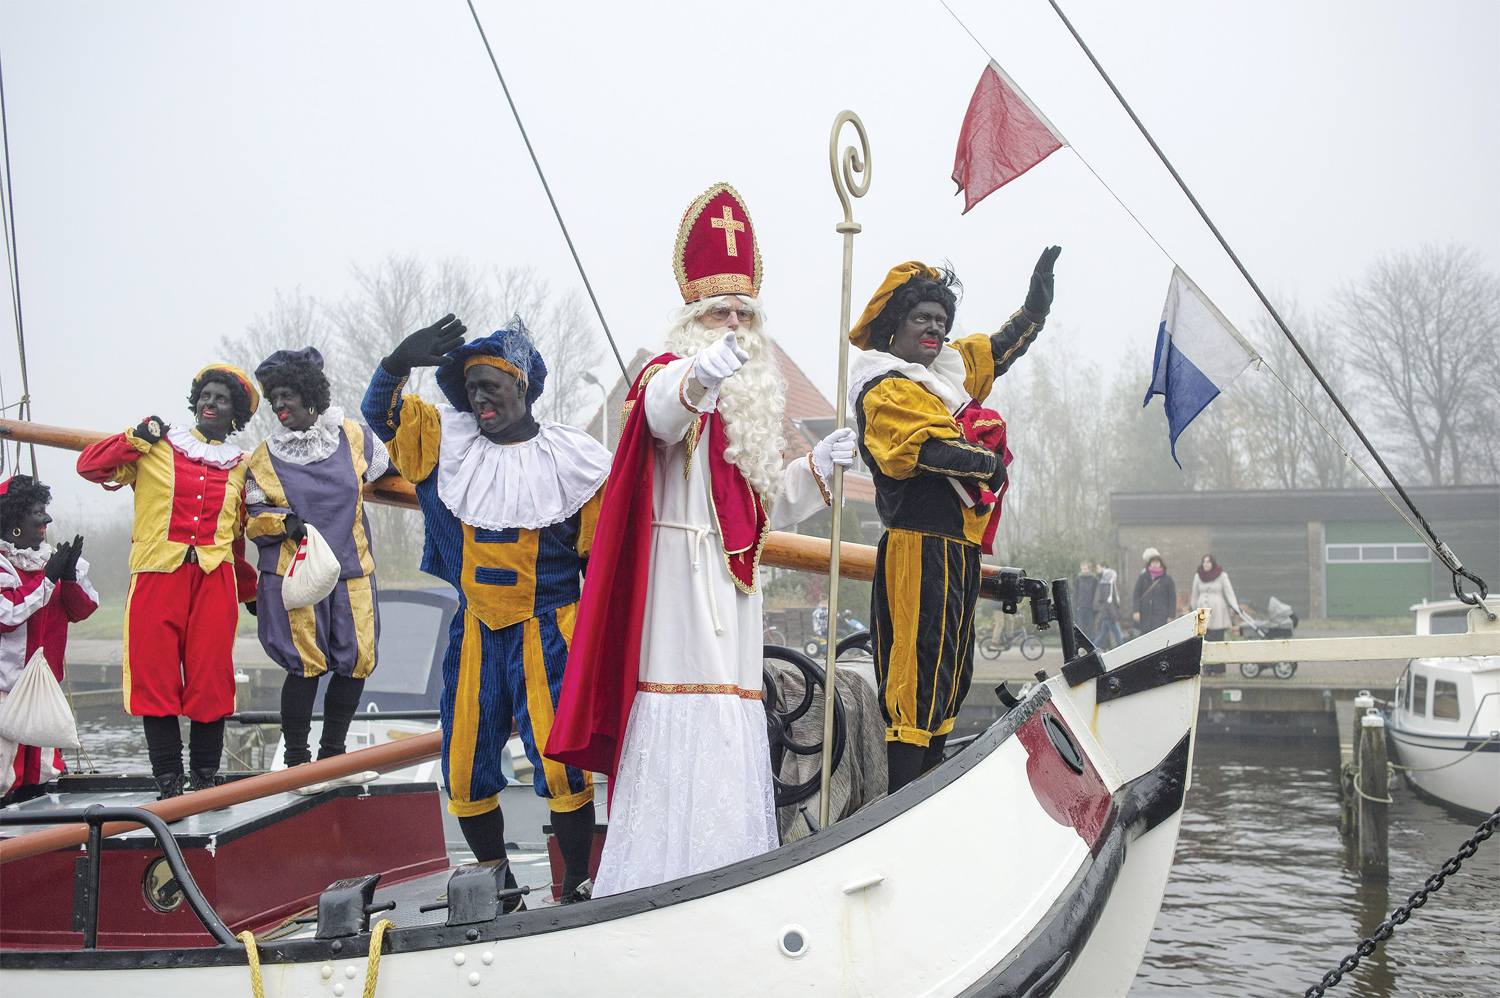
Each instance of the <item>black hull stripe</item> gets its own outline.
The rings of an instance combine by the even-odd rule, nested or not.
[[[1424,733],[1410,732],[1388,727],[1387,731],[1391,738],[1399,744],[1413,747],[1445,752],[1472,752],[1485,741],[1487,737],[1434,735]],[[1500,740],[1496,740],[1476,749],[1480,753],[1500,753]],[[1441,739],[1452,744],[1430,744],[1419,739]]]

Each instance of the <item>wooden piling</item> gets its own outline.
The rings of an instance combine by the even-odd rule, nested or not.
[[[1387,753],[1383,717],[1374,711],[1360,716],[1360,740],[1357,747],[1357,846],[1358,865],[1362,876],[1382,878],[1388,873],[1388,818],[1387,809],[1389,801]]]

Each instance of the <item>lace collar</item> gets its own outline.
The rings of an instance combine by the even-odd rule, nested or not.
[[[580,429],[544,420],[538,422],[539,433],[531,439],[517,444],[496,444],[481,435],[475,416],[439,403],[442,436],[438,467],[438,495],[449,510],[463,522],[483,529],[539,529],[563,521],[578,511],[602,487],[613,457],[603,445]]]
[[[196,428],[172,427],[165,433],[165,438],[174,450],[193,460],[221,469],[233,469],[243,460],[244,452],[237,446],[226,441],[212,443],[206,440]]]
[[[54,550],[45,540],[37,549],[17,548],[8,541],[0,540],[0,556],[17,569],[28,572],[34,572],[44,568]]]
[[[297,431],[278,424],[274,427],[265,442],[271,454],[281,461],[296,465],[306,465],[325,460],[338,450],[343,436],[344,411],[338,406],[331,406],[320,414],[310,428],[304,431]]]
[[[888,373],[898,373],[926,388],[942,401],[951,414],[956,414],[971,399],[965,386],[966,372],[961,353],[946,344],[930,367],[909,362],[884,351],[870,350],[860,352],[850,363],[847,403],[851,414],[856,413],[859,394],[869,383]]]

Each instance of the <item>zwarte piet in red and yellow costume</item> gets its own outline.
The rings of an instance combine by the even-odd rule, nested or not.
[[[169,426],[155,416],[83,450],[76,465],[81,476],[112,490],[130,486],[134,493],[134,521],[129,566],[133,574],[125,614],[123,683],[125,711],[144,718],[156,776],[183,776],[176,716],[185,715],[195,724],[191,755],[196,784],[212,784],[222,749],[222,719],[235,710],[233,651],[239,604],[255,601],[256,572],[244,557],[246,454],[225,438],[243,427],[258,406],[259,394],[249,376],[233,365],[213,364],[198,373],[189,397],[198,422],[194,427]],[[181,788],[164,785],[164,795]]]
[[[761,269],[752,222],[738,193],[720,183],[693,201],[681,222],[672,264],[686,305],[674,315],[665,350],[639,371],[623,408],[621,437],[607,487],[547,756],[612,774],[610,828],[596,884],[596,895],[616,893],[722,866],[777,846],[766,726],[761,702],[763,626],[756,570],[766,533],[789,526],[828,506],[824,482],[835,464],[853,461],[852,433],[836,433],[807,456],[784,467],[780,429],[785,394],[758,299]]]

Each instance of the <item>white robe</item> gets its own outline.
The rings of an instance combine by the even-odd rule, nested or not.
[[[642,402],[648,426],[655,439],[652,548],[637,692],[630,713],[613,788],[608,834],[594,890],[595,897],[637,889],[722,866],[774,849],[778,844],[765,717],[761,700],[763,628],[761,595],[739,591],[728,569],[710,501],[709,433],[699,436],[689,469],[685,435],[697,414],[685,406],[678,393],[692,360],[680,359],[658,372],[648,384]],[[819,483],[806,457],[785,468],[783,492],[767,509],[771,529],[784,529],[827,506]]]

